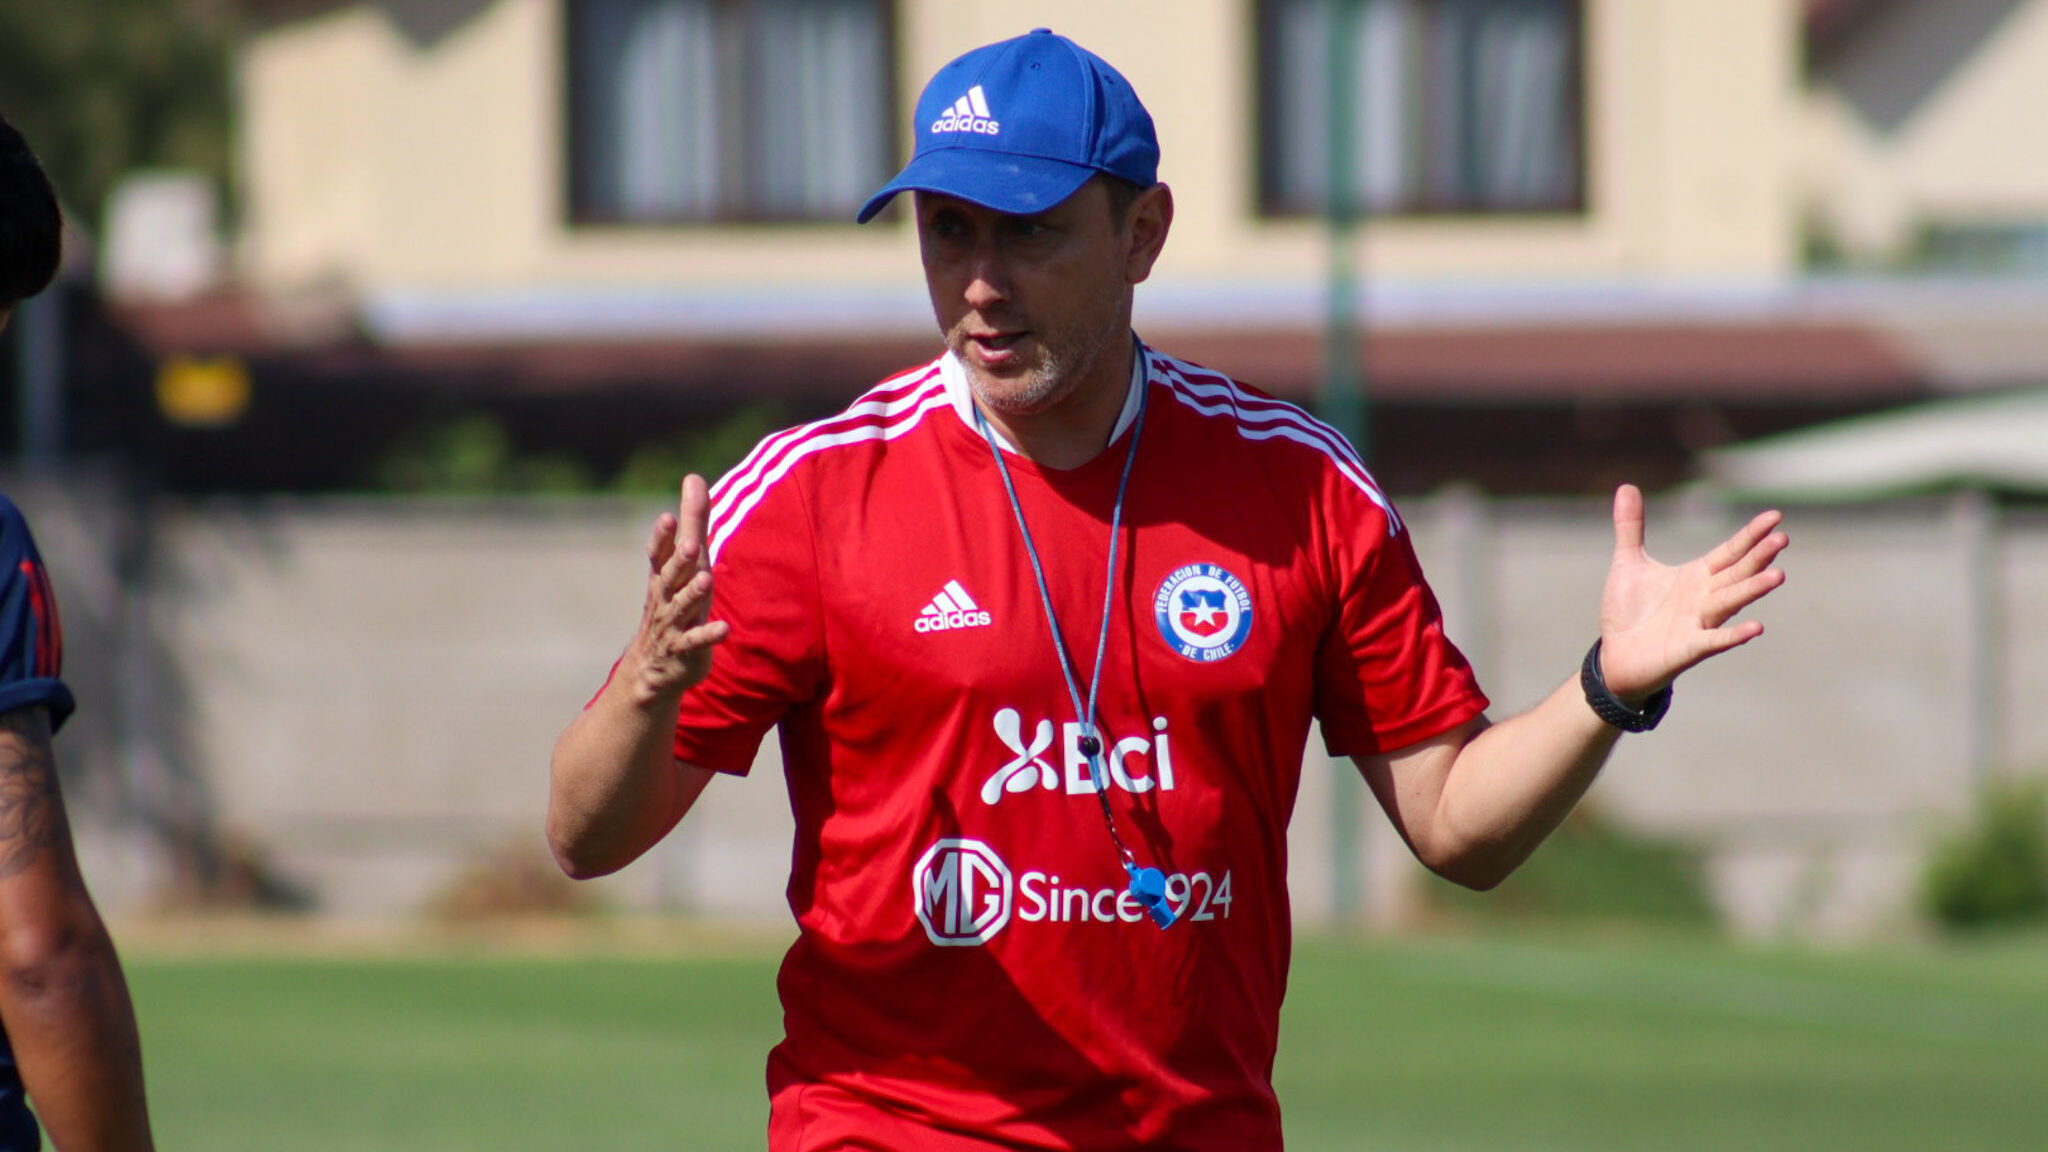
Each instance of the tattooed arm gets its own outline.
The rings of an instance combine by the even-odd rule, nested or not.
[[[65,1152],[134,1151],[153,1148],[147,1117],[139,1041],[133,1010],[116,953],[79,872],[58,784],[46,709],[35,705],[0,713],[0,1013],[31,1103],[56,1148]]]

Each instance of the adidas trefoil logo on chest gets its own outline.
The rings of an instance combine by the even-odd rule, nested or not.
[[[982,86],[975,85],[955,102],[949,110],[932,124],[930,132],[934,134],[953,132],[968,132],[992,136],[1000,134],[1000,126],[989,106]]]
[[[922,610],[914,623],[914,629],[920,633],[989,626],[992,622],[992,615],[980,607],[957,580],[949,580],[944,586]]]

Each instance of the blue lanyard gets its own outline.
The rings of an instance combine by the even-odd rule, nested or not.
[[[973,404],[976,426],[991,449],[1027,553],[1053,640],[1059,665],[1082,730],[1080,749],[1086,757],[1107,830],[1130,879],[1128,890],[1161,929],[1170,926],[1177,915],[1166,900],[1164,875],[1159,868],[1140,866],[1120,834],[1109,802],[1102,741],[1096,721],[1096,705],[1114,600],[1116,561],[1122,512],[1142,430],[1149,382],[1140,382],[1139,401],[1113,507],[1103,605],[1097,650],[1085,707],[1049,592],[1041,560],[1030,532],[1002,452],[978,403]]]

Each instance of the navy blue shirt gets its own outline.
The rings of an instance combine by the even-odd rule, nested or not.
[[[20,512],[4,494],[0,494],[0,713],[39,704],[49,708],[53,732],[60,728],[76,707],[71,693],[61,679],[62,639],[55,599],[43,564],[28,527]]]
[[[59,677],[62,652],[61,631],[49,580],[25,520],[10,500],[0,494],[0,713],[40,704],[49,710],[53,731],[74,711],[74,698]],[[36,1152],[42,1147],[37,1124],[29,1110],[23,1083],[10,1045],[0,1027],[0,1152]]]

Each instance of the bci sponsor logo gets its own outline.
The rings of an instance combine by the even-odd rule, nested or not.
[[[1084,729],[1077,721],[1058,725],[1058,769],[1053,763],[1056,727],[1052,719],[1038,720],[1027,737],[1022,716],[1015,708],[1003,708],[993,718],[994,731],[1013,755],[983,783],[980,794],[986,804],[995,805],[1003,796],[1039,790],[1064,792],[1069,795],[1090,795],[1100,790],[1081,743]],[[1147,736],[1128,736],[1103,742],[1104,783],[1128,792],[1171,791],[1176,787],[1167,719],[1161,715],[1152,719],[1153,732]]]

